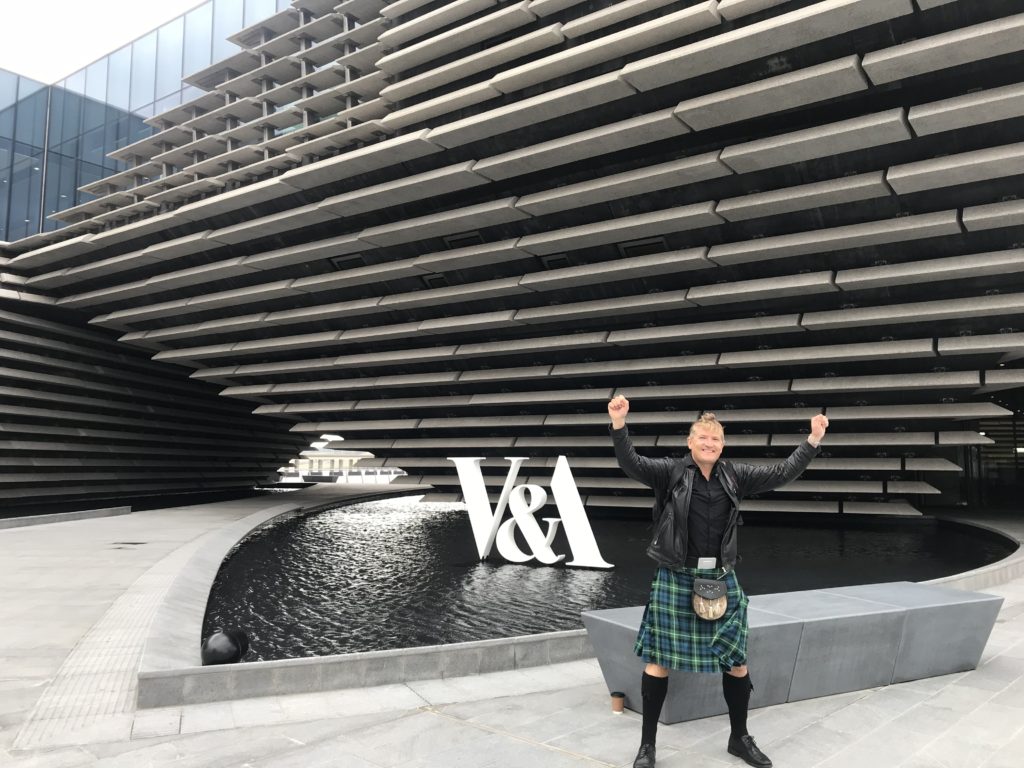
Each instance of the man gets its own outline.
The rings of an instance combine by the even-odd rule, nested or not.
[[[772,763],[747,732],[746,720],[752,686],[746,665],[747,599],[735,576],[739,503],[746,496],[777,488],[798,478],[816,454],[829,422],[824,414],[813,416],[810,434],[785,461],[764,467],[719,459],[724,446],[724,429],[713,414],[705,413],[690,427],[687,444],[691,454],[683,459],[651,459],[636,455],[625,424],[630,402],[620,394],[607,404],[616,457],[626,475],[654,489],[656,500],[654,510],[655,532],[647,552],[659,565],[635,645],[635,652],[647,662],[641,683],[643,710],[641,743],[633,768],[654,768],[657,722],[667,693],[669,669],[722,674],[723,692],[729,711],[731,731],[726,749],[756,768],[771,768]],[[714,578],[726,581],[728,599],[725,615],[712,621],[698,617],[691,603],[694,578]]]

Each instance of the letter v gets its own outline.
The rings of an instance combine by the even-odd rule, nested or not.
[[[527,457],[505,457],[511,464],[495,510],[492,512],[480,465],[484,457],[446,457],[456,466],[469,514],[471,524],[480,559],[484,559],[490,554],[512,490],[518,477],[518,471]]]

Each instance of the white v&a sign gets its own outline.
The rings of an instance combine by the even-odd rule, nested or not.
[[[515,485],[519,470],[526,457],[505,457],[511,465],[495,509],[491,508],[480,465],[483,457],[448,457],[457,468],[480,558],[487,558],[495,544],[502,558],[520,564],[535,559],[544,564],[552,565],[562,561],[566,555],[553,553],[552,545],[560,523],[564,524],[564,530],[574,558],[564,564],[575,567],[610,568],[615,567],[602,558],[566,457],[559,455],[551,482],[551,487],[560,518],[542,518],[547,525],[546,532],[534,516],[547,502],[548,494],[542,487],[532,484]],[[516,528],[520,529],[530,551],[526,553],[521,550],[514,537]],[[506,506],[511,510],[512,517],[502,523]]]

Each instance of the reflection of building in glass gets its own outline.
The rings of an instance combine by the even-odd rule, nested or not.
[[[106,156],[111,151],[148,135],[152,130],[139,115],[59,86],[48,86],[0,69],[0,185],[0,240],[14,240],[59,227],[59,222],[46,220],[48,216],[95,196],[80,189],[124,168],[124,163]]]
[[[559,454],[569,455],[587,506],[650,508],[649,500],[616,469],[605,432],[604,402],[618,388],[635,401],[637,445],[653,456],[681,453],[681,432],[701,409],[717,411],[728,428],[730,455],[755,460],[779,458],[801,439],[810,415],[826,407],[833,424],[826,450],[800,482],[749,504],[750,511],[915,514],[930,507],[1012,500],[1020,478],[1018,443],[1024,398],[1024,289],[1020,137],[1024,121],[1024,16],[1020,0],[973,3],[936,0],[708,0],[694,3],[459,0],[293,0],[284,4],[214,1],[207,24],[182,20],[183,58],[193,29],[211,28],[210,59],[177,84],[146,63],[176,47],[177,33],[160,31],[132,44],[128,86],[111,60],[64,89],[91,96],[89,82],[106,83],[105,102],[140,117],[156,132],[113,150],[119,171],[82,187],[83,195],[53,216],[67,225],[9,243],[0,264],[4,293],[38,343],[10,364],[19,402],[6,410],[5,432],[31,462],[44,450],[75,457],[77,477],[93,471],[100,459],[69,448],[71,436],[99,452],[109,440],[161,443],[165,433],[138,438],[140,418],[122,412],[120,430],[96,427],[104,396],[149,396],[107,378],[85,396],[68,384],[92,369],[47,347],[58,322],[68,338],[88,326],[133,361],[148,358],[165,386],[188,379],[252,412],[238,439],[256,423],[280,438],[267,462],[302,436],[340,431],[346,444],[434,485],[442,499],[460,492],[448,456],[480,456],[490,489],[501,490],[506,456],[528,456],[527,470],[543,484]],[[40,441],[46,407],[60,393],[66,422]],[[213,56],[229,9],[245,26],[229,35],[236,48]],[[33,379],[39,358],[61,368],[60,379]],[[164,417],[160,430],[186,423]]]
[[[0,70],[0,183],[8,187],[0,190],[0,241],[11,241],[63,226],[48,216],[96,198],[96,193],[80,189],[130,167],[124,160],[107,155],[154,133],[143,120],[204,93],[181,79],[241,50],[227,37],[289,5],[288,0],[210,0],[50,86]],[[141,175],[151,181],[161,172],[154,168]]]
[[[0,241],[13,240],[33,234],[39,230],[46,135],[46,119],[50,89],[45,85],[0,69]]]

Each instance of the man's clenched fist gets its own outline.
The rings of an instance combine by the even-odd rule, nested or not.
[[[823,414],[818,414],[811,419],[811,430],[809,440],[814,446],[818,445],[824,436],[829,425],[829,419]]]
[[[623,395],[617,395],[608,402],[608,413],[614,429],[620,429],[625,425],[627,416],[629,409],[629,402]]]

